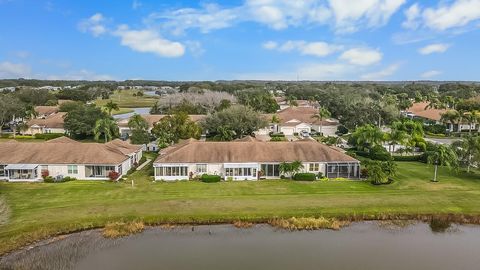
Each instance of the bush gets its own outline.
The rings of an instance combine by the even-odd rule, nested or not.
[[[269,135],[271,138],[278,137],[283,137],[284,139],[285,135],[282,133],[271,133],[273,132],[269,133]]]
[[[54,178],[50,176],[45,176],[47,177],[43,177],[44,182],[47,183],[54,183],[55,181],[55,179]]]
[[[116,181],[119,178],[120,174],[118,172],[114,171],[110,171],[108,174],[108,178],[112,181]]]
[[[200,179],[203,182],[207,183],[211,183],[220,182],[221,181],[221,177],[218,175],[213,175],[203,174]]]
[[[384,147],[380,146],[376,146],[372,148],[371,147],[369,154],[369,158],[373,160],[385,161],[392,160],[392,156],[391,155]]]
[[[316,179],[316,174],[312,173],[298,173],[294,175],[293,180],[298,181],[315,181]]]
[[[432,124],[434,125],[426,125],[423,127],[426,134],[432,134],[443,135],[445,134],[447,129],[446,125],[436,124]]]
[[[44,134],[36,134],[35,133],[34,138],[37,139],[49,140],[61,137],[66,135],[59,133],[46,133]]]
[[[337,130],[336,135],[341,136],[348,133],[349,131],[345,126],[341,125],[340,125]]]
[[[65,176],[67,177],[65,177],[60,181],[63,182],[76,181],[77,179],[73,177]]]
[[[322,172],[318,172],[316,176],[317,176],[318,179],[320,179],[324,178],[324,176]]]
[[[271,137],[270,141],[274,142],[285,141],[286,141],[286,139],[283,135],[283,137]]]

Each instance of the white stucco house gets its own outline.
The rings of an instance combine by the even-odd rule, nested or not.
[[[270,179],[280,179],[279,165],[283,162],[301,161],[303,165],[303,172],[321,173],[325,176],[331,178],[341,177],[355,179],[360,178],[360,162],[349,156],[328,146],[309,139],[292,142],[262,142],[252,138],[230,142],[203,142],[191,139],[163,150],[153,164],[155,171],[155,180],[169,181],[178,180],[188,180],[204,174],[218,175],[227,180],[247,180]]]
[[[325,136],[337,136],[336,134],[339,124],[338,120],[330,118],[320,121],[312,117],[319,111],[312,107],[288,107],[282,110],[281,110],[275,114],[267,114],[263,116],[271,123],[267,128],[257,131],[257,134],[264,135],[270,132],[279,133],[283,133],[286,135],[293,135],[296,133],[300,133],[303,131],[310,133],[313,131],[321,133]],[[277,123],[273,123],[272,120],[274,116],[280,121]]]
[[[117,172],[121,176],[126,174],[135,164],[139,162],[142,156],[142,147],[119,140],[115,140],[105,144],[95,143],[81,143],[65,137],[61,137],[56,139],[45,142],[23,142],[9,141],[0,143],[0,180],[6,180],[11,182],[20,181],[42,181],[42,175],[47,175],[55,178],[72,177],[82,180],[107,180],[111,171]]]

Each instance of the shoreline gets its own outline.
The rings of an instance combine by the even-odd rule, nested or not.
[[[346,223],[339,228],[349,227],[352,223],[369,222],[391,222],[395,226],[401,227],[401,222],[406,222],[407,226],[412,222],[415,223],[419,222],[430,223],[433,221],[450,224],[467,225],[480,225],[480,215],[448,214],[437,214],[401,215],[386,214],[375,216],[372,215],[362,216],[353,215],[349,216],[329,216],[326,218],[335,220]],[[147,222],[136,220],[144,223],[146,228],[169,228],[195,226],[203,226],[230,225],[238,229],[246,229],[258,225],[267,225],[278,229],[287,231],[320,230],[337,230],[329,227],[310,229],[289,229],[277,227],[271,224],[273,220],[286,220],[290,218],[275,218],[266,219],[227,219],[223,221],[206,221],[184,222]],[[0,258],[4,257],[16,252],[27,250],[52,243],[64,239],[69,236],[78,233],[88,231],[103,230],[107,224],[101,226],[95,226],[63,231],[24,243],[16,245],[10,249],[0,252]],[[252,226],[238,226],[234,223],[247,223]],[[117,220],[112,222],[133,222],[131,221]],[[118,238],[127,237],[137,233],[132,233]],[[323,215],[317,218],[324,218]]]

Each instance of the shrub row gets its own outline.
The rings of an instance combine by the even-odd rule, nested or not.
[[[316,174],[312,173],[298,173],[294,175],[293,180],[298,181],[315,181],[316,179]]]
[[[61,137],[66,135],[59,133],[46,133],[44,134],[36,134],[35,133],[34,138],[37,139],[49,140]]]
[[[407,156],[393,156],[394,161],[415,162],[423,162],[424,160],[424,155],[422,154],[423,155]]]
[[[206,183],[210,183],[219,182],[221,181],[221,177],[218,175],[213,175],[203,174],[200,178],[201,181]]]

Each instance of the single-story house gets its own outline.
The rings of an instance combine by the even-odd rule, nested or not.
[[[119,132],[121,136],[122,137],[126,137],[127,135],[131,135],[131,131],[128,125],[130,118],[125,118],[123,119],[118,119],[117,122],[119,128]],[[154,125],[167,115],[159,115],[143,114],[142,117],[147,121],[148,125],[148,130],[149,132],[153,129]],[[189,115],[191,121],[197,122],[205,118],[207,116],[205,115]]]
[[[142,147],[137,145],[133,145],[118,139],[105,144],[95,143],[81,143],[70,139],[65,136],[45,142],[25,142],[9,141],[0,143],[0,180],[15,181],[41,181],[44,174],[55,178],[72,177],[82,180],[107,180],[111,171],[117,172],[120,176],[126,174],[133,166],[139,162],[142,156]]]
[[[49,133],[59,133],[63,134],[66,132],[64,126],[64,118],[66,114],[65,112],[57,112],[42,118],[38,118],[32,119],[27,122],[28,129],[23,133],[30,135]]]
[[[155,171],[155,180],[163,180],[167,181],[191,179],[204,174],[218,175],[225,179],[238,180],[279,179],[281,175],[279,168],[280,163],[285,162],[301,161],[303,165],[303,172],[320,173],[329,178],[336,178],[341,177],[355,179],[360,178],[360,162],[349,156],[326,145],[308,139],[291,142],[263,142],[253,139],[228,142],[203,142],[191,139],[162,150],[153,164]]]
[[[295,100],[294,102],[296,107],[305,107],[318,108],[319,106],[318,102],[314,101],[304,100]],[[287,99],[285,98],[287,97],[275,97],[275,99],[278,105],[279,105],[280,111],[285,109],[289,107],[291,107],[291,105]]]
[[[42,118],[42,119],[59,112],[59,107],[57,106],[35,106],[35,108],[34,109],[37,114],[36,118]]]
[[[458,132],[467,131],[471,129],[473,131],[478,129],[478,125],[473,123],[470,127],[470,124],[464,121],[457,123],[451,124],[453,123],[444,123],[442,120],[442,115],[450,110],[447,109],[443,109],[429,108],[429,102],[417,102],[419,103],[414,103],[411,107],[407,109],[404,113],[407,117],[414,119],[422,119],[428,123],[439,124],[445,124],[447,127],[447,131],[452,132]]]
[[[303,131],[310,133],[313,131],[320,132],[320,127],[321,125],[321,130],[324,136],[337,136],[336,134],[339,124],[338,120],[331,118],[320,121],[312,116],[318,113],[318,110],[312,107],[289,107],[277,112],[276,116],[280,123],[272,123],[266,128],[258,131],[258,134],[266,134],[270,132],[279,133],[283,133],[286,135],[293,135],[296,133],[300,133]],[[264,116],[271,122],[272,122],[273,115],[269,114]]]

